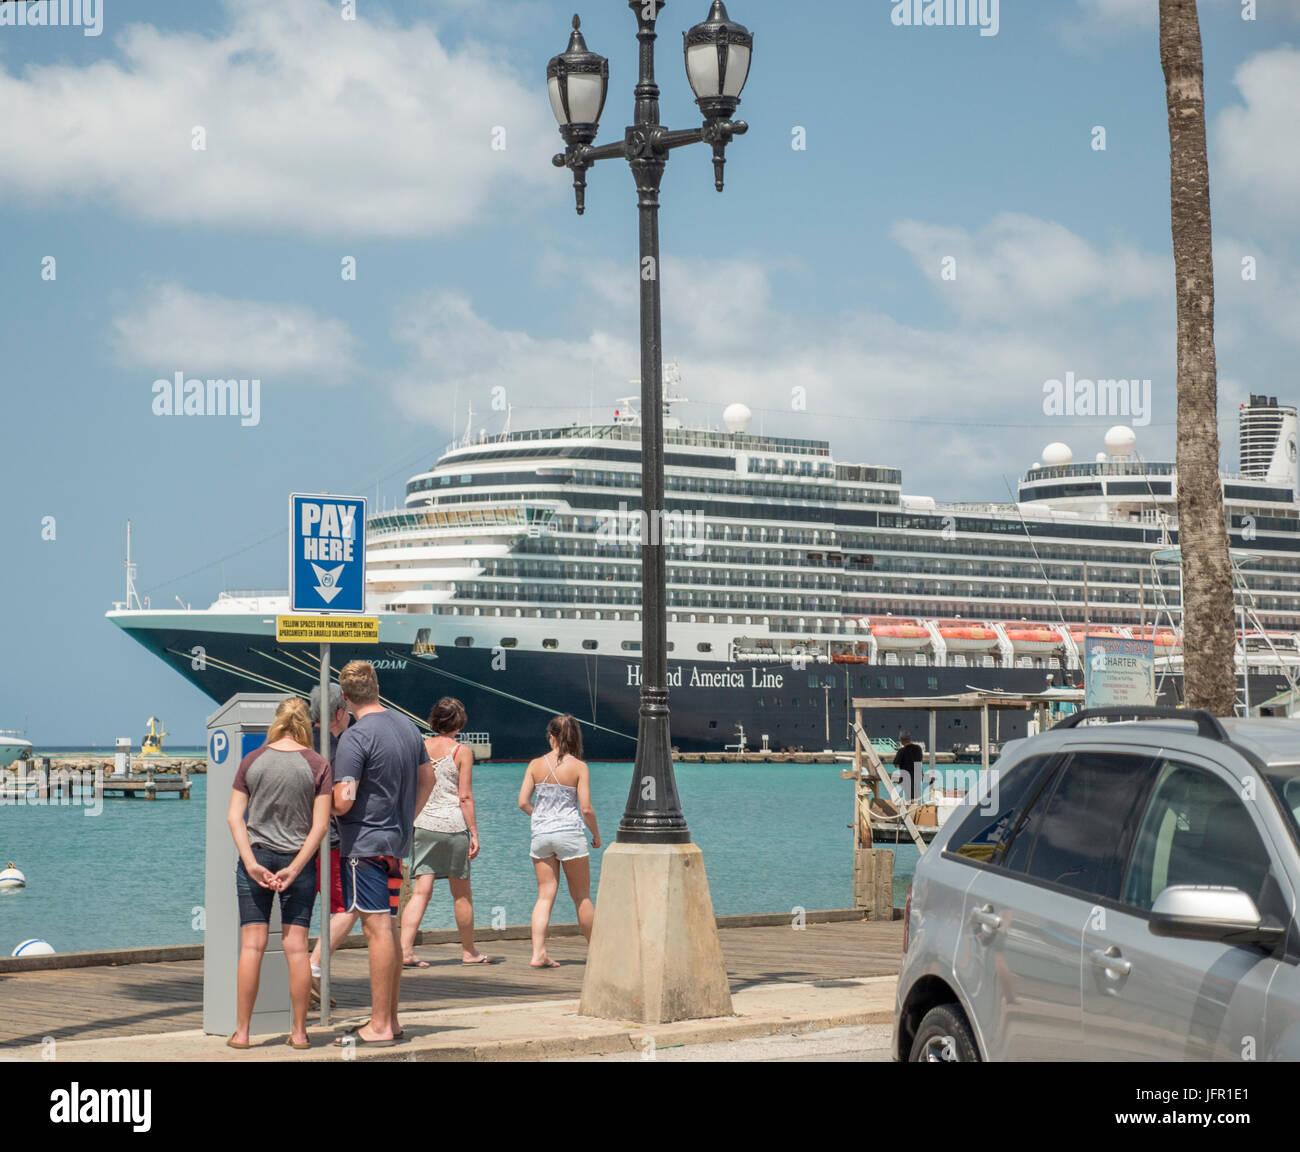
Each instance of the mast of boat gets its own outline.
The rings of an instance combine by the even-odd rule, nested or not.
[[[471,398],[468,403],[467,422],[465,432],[461,442],[461,447],[468,447],[472,442],[472,425],[473,411]]]
[[[147,601],[143,604],[136,590],[134,580],[136,573],[136,567],[131,558],[131,540],[132,526],[129,519],[126,526],[126,557],[124,562],[126,574],[126,592],[125,609],[130,610],[140,610],[148,606]]]

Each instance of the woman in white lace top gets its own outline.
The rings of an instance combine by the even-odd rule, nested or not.
[[[434,734],[425,740],[428,753],[435,766],[435,785],[423,809],[416,815],[408,873],[412,881],[412,892],[402,916],[401,941],[404,966],[424,968],[429,964],[415,956],[413,951],[416,934],[431,897],[436,878],[447,878],[454,901],[454,911],[462,948],[462,963],[490,963],[493,959],[479,952],[475,946],[473,907],[470,880],[470,863],[479,851],[472,786],[473,752],[455,739],[466,723],[466,712],[460,701],[446,696],[434,705],[427,724]]]

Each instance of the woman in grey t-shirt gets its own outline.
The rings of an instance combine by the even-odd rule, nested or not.
[[[292,696],[280,703],[264,744],[242,759],[233,781],[228,820],[240,857],[235,872],[242,933],[237,980],[237,1026],[227,1045],[248,1049],[250,1020],[257,993],[273,903],[279,894],[284,955],[288,964],[293,1021],[288,1043],[301,1050],[310,1046],[305,1030],[311,981],[307,942],[316,888],[316,854],[329,826],[332,780],[329,764],[309,747],[311,731],[307,707],[302,699]]]

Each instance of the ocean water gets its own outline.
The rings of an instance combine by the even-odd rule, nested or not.
[[[201,939],[207,777],[197,775],[189,802],[166,796],[152,802],[106,798],[98,816],[79,806],[0,806],[0,865],[12,859],[27,877],[27,888],[0,892],[0,956],[31,936],[46,939],[58,951],[196,943]],[[852,906],[852,784],[840,778],[841,765],[678,764],[678,787],[693,840],[702,848],[716,914],[772,913]],[[476,766],[473,778],[481,851],[472,868],[476,924],[527,924],[537,892],[529,849],[529,820],[516,806],[523,765],[490,763]],[[593,798],[604,844],[612,844],[632,780],[631,764],[592,764]],[[443,883],[436,885],[423,928],[454,928],[450,894]],[[895,903],[902,904],[918,854],[912,845],[896,848]],[[554,913],[555,922],[573,922],[573,906],[563,886]],[[593,893],[598,883],[601,851],[592,852]]]

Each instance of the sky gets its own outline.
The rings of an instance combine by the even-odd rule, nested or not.
[[[0,26],[0,451],[1,728],[24,728],[37,744],[108,744],[162,715],[175,743],[200,744],[211,703],[103,618],[123,592],[126,521],[132,522],[138,588],[155,606],[208,605],[222,588],[285,588],[288,493],[331,490],[389,507],[464,427],[500,432],[510,404],[513,429],[607,417],[638,375],[636,190],[621,160],[590,172],[585,216],[575,215],[569,174],[549,164],[562,146],[544,89],[546,60],[565,49],[574,4],[537,0],[86,0],[82,26]],[[725,404],[748,403],[758,430],[829,441],[838,460],[902,467],[906,493],[1000,501],[1050,441],[1091,460],[1110,424],[1134,422],[1145,458],[1172,459],[1175,412],[1175,335],[1166,113],[1154,0],[1004,0],[984,28],[896,24],[894,0],[733,0],[728,13],[755,33],[753,64],[739,113],[751,130],[728,149],[725,193],[715,192],[707,148],[674,151],[664,177],[661,220],[665,358],[678,362],[687,424],[718,425]],[[1216,271],[1220,421],[1224,468],[1236,468],[1236,408],[1252,391],[1300,401],[1294,369],[1300,323],[1300,0],[1201,0]],[[611,60],[600,142],[619,138],[632,114],[636,21],[624,0],[596,0],[581,7],[587,45]],[[1064,377],[1150,380],[1150,405],[1135,419],[1049,415],[1043,388]],[[671,0],[658,20],[662,120],[673,128],[698,125],[678,36],[708,14],[708,0]],[[165,415],[154,386],[177,376],[250,380],[245,415]]]

